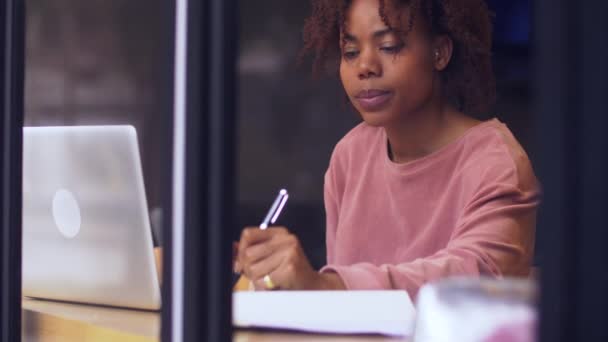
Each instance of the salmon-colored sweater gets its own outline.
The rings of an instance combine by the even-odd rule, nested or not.
[[[348,289],[404,289],[414,298],[424,283],[452,275],[527,276],[530,269],[534,246],[536,209],[539,203],[539,187],[527,155],[506,126],[496,119],[481,123],[470,129],[460,138],[428,156],[403,164],[396,164],[389,159],[387,152],[387,137],[383,128],[378,128],[362,123],[349,132],[335,147],[325,178],[324,196],[327,219],[327,265],[320,272],[334,271],[338,273]]]

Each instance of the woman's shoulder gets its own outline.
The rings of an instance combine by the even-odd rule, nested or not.
[[[467,143],[469,147],[476,150],[475,154],[476,158],[486,158],[493,156],[500,158],[505,158],[516,163],[523,161],[528,161],[528,157],[524,149],[514,135],[507,125],[497,119],[492,119],[481,124],[474,134],[470,134]]]
[[[498,173],[504,174],[510,172],[513,176],[513,180],[521,185],[533,186],[536,181],[532,165],[526,152],[507,125],[497,119],[493,119],[483,123],[475,130],[474,134],[469,134],[465,140],[464,149],[468,151],[467,156],[466,169],[473,173],[480,173],[476,177]]]

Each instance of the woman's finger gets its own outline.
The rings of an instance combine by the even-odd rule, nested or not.
[[[285,238],[289,235],[277,234],[272,238],[268,241],[250,246],[244,251],[244,256],[248,264],[253,264],[263,259],[268,257],[282,248],[288,244],[290,240]]]
[[[260,278],[253,282],[256,290],[277,290],[281,289],[283,290],[291,288],[292,276],[286,269],[285,265],[282,261],[277,268],[265,274]],[[267,285],[264,276],[268,276],[269,280],[274,287],[270,288]]]
[[[289,234],[286,228],[282,227],[274,227],[267,229],[263,230],[256,227],[248,227],[243,230],[238,246],[238,254],[237,259],[243,267],[247,262],[247,258],[245,252],[251,246],[259,244],[263,244],[269,241],[274,237]]]
[[[241,238],[239,244],[245,243],[249,245],[252,245],[269,239],[276,235],[282,235],[289,234],[289,231],[284,227],[276,226],[278,227],[271,227],[267,229],[261,229],[258,227],[247,227],[243,230],[241,234]]]
[[[264,241],[270,240],[272,236],[271,232],[264,231],[254,227],[248,227],[243,230],[238,244],[238,248],[237,261],[242,265],[240,266],[245,266],[246,260],[245,254],[245,250],[251,246],[257,243],[261,243]]]
[[[246,269],[247,275],[249,279],[255,282],[263,279],[263,277],[269,274],[279,267],[282,264],[285,257],[285,252],[281,251],[276,252],[270,255],[270,256],[250,265]]]
[[[234,261],[233,266],[233,272],[239,274],[242,272],[242,268],[241,264],[237,261]]]
[[[272,231],[268,229],[264,230],[260,229],[257,227],[246,227],[241,233],[239,244],[239,250],[242,250],[244,247],[270,239],[272,236]]]

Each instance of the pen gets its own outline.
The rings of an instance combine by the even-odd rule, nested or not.
[[[282,210],[289,196],[286,189],[281,189],[278,194],[270,209],[262,222],[259,227],[259,228],[263,230],[267,229],[269,225],[274,224]],[[240,275],[239,273],[235,271],[232,276],[232,288],[238,282]]]
[[[264,230],[270,225],[274,224],[282,210],[289,196],[286,189],[281,189],[278,194],[270,209],[262,222],[259,227],[260,229]]]

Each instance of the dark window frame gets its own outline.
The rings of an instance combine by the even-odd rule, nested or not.
[[[162,337],[164,341],[190,340],[229,341],[232,333],[231,314],[232,283],[231,266],[232,253],[231,230],[236,217],[235,206],[236,87],[237,11],[235,0],[177,0],[175,4],[176,14],[176,68],[175,89],[183,89],[184,93],[174,92],[174,102],[183,103],[183,107],[175,105],[173,131],[173,155],[171,220],[171,234],[165,259],[165,264],[173,268],[168,272],[171,280],[171,308],[164,304]],[[185,61],[179,56],[185,56],[186,64],[185,75],[180,76],[179,67]],[[185,36],[180,34],[180,26],[187,29]]]
[[[604,269],[608,259],[608,234],[606,214],[608,207],[608,99],[608,45],[605,38],[608,33],[608,1],[537,0],[534,5],[535,93],[537,101],[535,127],[539,149],[536,163],[544,190],[543,201],[539,213],[537,241],[541,251],[540,341],[604,341],[608,339],[608,327],[605,323],[608,318],[608,273]]]
[[[21,334],[21,241],[22,231],[21,227],[22,187],[22,135],[24,102],[23,98],[24,86],[24,2],[20,0],[1,0],[0,5],[0,43],[2,50],[0,57],[0,107],[2,111],[2,120],[0,124],[0,134],[2,154],[0,161],[0,172],[2,176],[0,186],[0,223],[0,342],[19,341]]]

